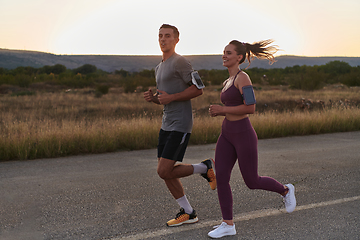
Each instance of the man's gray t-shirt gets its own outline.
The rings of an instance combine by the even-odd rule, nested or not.
[[[164,91],[169,94],[179,93],[183,91],[189,87],[189,83],[191,80],[191,73],[193,69],[190,63],[182,56],[175,53],[169,58],[165,61],[160,63],[155,69],[155,73],[156,79],[157,89]],[[193,122],[191,100],[186,101],[175,101],[168,104],[164,105],[163,114],[162,124],[161,128],[165,131],[177,131],[187,133],[191,133]]]

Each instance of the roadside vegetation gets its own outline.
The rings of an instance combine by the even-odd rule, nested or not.
[[[137,90],[141,90],[140,87],[145,89],[155,84],[154,70],[143,70],[139,72],[129,72],[122,69],[116,71],[112,73],[108,73],[96,68],[94,65],[87,64],[75,69],[68,69],[62,65],[58,64],[53,66],[45,66],[41,68],[25,67],[19,67],[15,69],[8,69],[0,68],[0,93],[8,91],[14,92],[18,92],[22,89],[39,90],[39,88],[47,89],[86,88],[91,88],[95,89],[102,88],[118,87],[122,88],[124,92],[131,93]],[[282,85],[290,88],[311,91],[321,89],[327,85],[332,84],[341,84],[349,87],[356,86],[360,86],[360,66],[354,67],[345,62],[339,61],[333,61],[324,65],[318,66],[299,66],[287,67],[283,69],[270,69],[250,68],[245,71],[251,76],[253,84],[276,86]],[[199,70],[200,74],[207,86],[212,85],[220,85],[228,76],[227,70]]]
[[[155,148],[161,122],[162,106],[148,103],[142,97],[143,89],[156,85],[152,70],[145,70],[139,73],[131,73],[121,70],[114,73],[106,73],[92,66],[71,70],[57,65],[41,69],[21,68],[10,70],[0,69],[0,161],[59,157],[72,155],[110,152],[122,150],[133,150]],[[247,70],[254,83],[257,102],[256,113],[250,117],[259,139],[301,135],[360,130],[360,87],[359,74],[353,77],[352,73],[360,70],[352,67],[333,73],[325,71],[326,66],[310,67],[302,66],[298,72],[293,72],[298,68],[277,70],[251,69]],[[201,70],[200,73],[207,85],[202,96],[193,100],[194,116],[194,126],[190,144],[202,144],[215,143],[220,132],[222,117],[211,118],[208,114],[209,104],[220,103],[221,82],[228,77],[226,71],[214,70]],[[310,87],[316,79],[321,79],[320,87]],[[315,68],[317,75],[312,76],[313,81],[306,81]],[[345,65],[341,62],[332,64]],[[325,80],[320,77],[327,75]]]

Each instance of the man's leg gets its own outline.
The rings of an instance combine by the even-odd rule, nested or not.
[[[168,159],[162,158],[160,158],[158,162],[158,168],[157,170],[159,175],[165,182],[169,190],[175,199],[178,199],[184,196],[184,190],[179,178],[185,177],[193,174],[193,166],[189,164],[179,164],[175,165],[176,161]]]
[[[205,162],[194,166],[190,164],[181,164],[176,162],[181,162],[184,156],[188,142],[190,137],[190,133],[170,132],[160,130],[159,136],[158,153],[158,165],[157,170],[158,174],[165,182],[169,190],[180,206],[181,207],[180,211],[175,218],[167,222],[167,226],[178,226],[187,223],[194,223],[198,221],[195,210],[191,206],[187,199],[182,185],[179,179],[196,173],[201,173],[207,176],[209,175],[208,164],[211,168],[211,163],[209,164]]]
[[[193,174],[193,169],[192,165],[187,165],[183,164],[175,165],[176,161],[163,158],[160,158],[158,162],[158,173],[160,177],[164,180],[169,190],[181,208],[179,212],[174,219],[168,221],[166,226],[177,226],[188,223],[194,223],[198,221],[198,219],[195,210],[191,206],[187,199],[182,185],[179,178],[188,176]]]

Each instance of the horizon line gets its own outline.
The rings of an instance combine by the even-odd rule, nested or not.
[[[15,51],[27,52],[40,53],[50,54],[60,56],[121,56],[148,57],[161,57],[161,54],[97,54],[93,53],[73,54],[74,53],[69,54],[65,53],[66,54],[59,54],[50,52],[35,50],[31,50],[15,49],[1,48],[0,46],[0,50]],[[334,55],[328,56],[315,56],[299,55],[289,54],[286,54],[282,55],[275,55],[275,58],[280,57],[299,57],[320,58],[360,58],[360,56],[338,56]],[[218,54],[180,54],[183,56],[221,56],[222,54],[220,53]]]

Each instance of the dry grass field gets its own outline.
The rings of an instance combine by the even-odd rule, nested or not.
[[[136,150],[156,147],[159,128],[161,123],[162,107],[145,101],[141,93],[124,93],[119,89],[114,88],[101,97],[96,97],[91,89],[85,89],[68,91],[48,92],[38,92],[34,95],[14,96],[7,94],[0,95],[0,160],[4,161],[8,160],[44,158],[81,154],[98,153],[125,150]],[[257,112],[250,117],[259,138],[268,138],[345,131],[355,131],[360,130],[360,90],[356,88],[347,88],[341,87],[331,87],[318,91],[308,92],[297,90],[289,90],[283,87],[263,87],[255,92],[257,99]],[[206,88],[202,96],[193,100],[194,116],[194,126],[190,144],[199,144],[214,143],[219,135],[222,117],[213,118],[209,117],[207,111],[209,104],[219,103],[220,86],[212,86]]]

